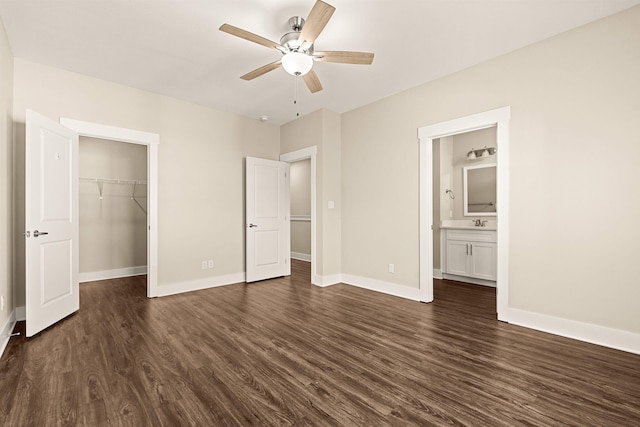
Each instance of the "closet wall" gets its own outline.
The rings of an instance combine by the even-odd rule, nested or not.
[[[80,281],[86,281],[141,273],[146,270],[146,262],[147,186],[147,147],[142,145],[80,137],[80,185],[79,189],[80,237]],[[127,181],[126,183],[115,183],[114,180]],[[130,181],[139,181],[135,186]]]
[[[290,170],[291,224],[291,257],[295,259],[299,259],[307,261],[311,261],[311,160],[309,159],[291,163]]]

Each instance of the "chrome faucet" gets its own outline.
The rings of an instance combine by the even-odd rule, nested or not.
[[[476,219],[475,222],[475,226],[480,227],[485,227],[487,222],[486,220]]]

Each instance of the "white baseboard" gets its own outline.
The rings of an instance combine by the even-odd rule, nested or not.
[[[0,357],[1,357],[10,339],[10,335],[15,327],[16,321],[16,311],[14,308],[0,330]]]
[[[433,272],[433,278],[436,279],[441,279],[443,278],[442,274],[442,270],[440,269],[435,269],[434,267]]]
[[[387,294],[391,295],[416,301],[420,301],[420,291],[419,289],[384,281],[347,274],[342,274],[342,281],[343,283],[362,288]]]
[[[145,274],[147,273],[147,266],[138,266],[136,267],[131,267],[116,269],[91,272],[79,273],[79,282],[81,283],[119,278]]]
[[[295,252],[291,252],[290,257],[293,259],[304,261],[311,262],[311,256],[312,255],[303,253]]]
[[[222,286],[240,283],[244,283],[246,280],[246,273],[236,273],[227,275],[211,277],[207,278],[161,285],[157,287],[157,296],[159,297],[172,295]]]
[[[311,283],[315,285],[321,287],[325,287],[337,284],[342,282],[342,274],[334,274],[332,275],[327,275],[323,276],[317,275],[312,275]]]
[[[640,334],[632,332],[551,316],[513,308],[509,308],[505,314],[500,316],[502,320],[506,321],[512,324],[590,343],[624,351],[636,354],[640,354]]]

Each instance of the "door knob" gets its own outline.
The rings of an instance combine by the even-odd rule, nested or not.
[[[34,230],[33,235],[33,236],[37,238],[40,235],[46,235],[50,233],[46,232],[39,232],[38,230]]]
[[[253,224],[250,223],[248,226],[250,228],[257,227],[257,225]]]

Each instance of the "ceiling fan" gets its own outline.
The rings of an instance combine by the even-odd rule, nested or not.
[[[365,52],[337,51],[314,52],[314,42],[326,25],[334,12],[336,8],[320,0],[317,0],[309,14],[306,21],[302,17],[295,16],[289,19],[288,23],[291,27],[292,31],[283,35],[278,43],[226,23],[221,26],[219,30],[252,42],[280,51],[283,55],[281,59],[258,68],[242,76],[243,80],[251,80],[276,69],[282,66],[287,73],[296,76],[302,76],[305,83],[312,94],[322,90],[322,86],[316,74],[312,69],[314,61],[353,64],[361,64],[368,65],[372,63],[374,54]]]

